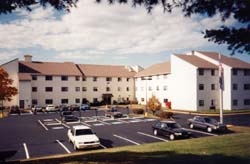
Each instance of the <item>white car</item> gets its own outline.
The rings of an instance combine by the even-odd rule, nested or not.
[[[95,148],[100,147],[100,141],[98,137],[96,135],[92,130],[92,129],[86,126],[82,125],[76,125],[78,126],[74,126],[70,129],[69,129],[67,134],[68,136],[69,142],[73,143],[74,148],[75,150],[79,149],[88,148]]]
[[[45,109],[46,112],[50,112],[57,111],[57,108],[53,105],[47,105]]]

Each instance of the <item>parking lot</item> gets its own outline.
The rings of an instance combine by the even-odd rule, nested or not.
[[[126,117],[114,119],[105,117],[103,112],[97,112],[90,110],[92,111],[78,112],[73,113],[80,118],[80,121],[67,123],[62,123],[61,118],[59,113],[39,113],[36,115],[31,114],[21,115],[22,116],[16,115],[1,119],[0,122],[1,137],[0,146],[0,152],[9,151],[15,154],[7,160],[26,159],[51,155],[71,153],[75,152],[72,144],[68,140],[67,135],[67,131],[71,126],[78,125],[85,125],[91,127],[100,139],[101,144],[99,149],[104,149],[129,145],[139,145],[147,143],[160,142],[167,142],[170,140],[166,137],[158,136],[154,136],[152,132],[152,125],[158,120],[153,118],[145,118],[142,116]],[[223,134],[210,133],[200,130],[189,129],[186,123],[186,119],[191,117],[189,115],[177,114],[175,116],[177,122],[187,129],[192,132],[192,138],[221,135]],[[77,150],[80,151],[89,151],[87,150]]]

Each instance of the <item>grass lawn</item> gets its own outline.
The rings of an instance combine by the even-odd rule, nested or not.
[[[146,164],[168,164],[218,164],[224,163],[227,164],[250,164],[250,129],[242,127],[232,127],[231,131],[232,129],[238,133],[213,137],[206,137],[194,139],[174,141],[168,142],[161,142],[141,145],[139,146],[128,146],[124,147],[107,149],[103,150],[91,151],[86,152],[82,151],[69,155],[60,155],[56,157],[50,158],[43,158],[26,161],[26,160],[20,162],[23,163],[30,163],[39,164],[45,163],[50,164],[54,163],[71,164],[118,164],[116,163],[125,164],[135,164],[139,163]]]

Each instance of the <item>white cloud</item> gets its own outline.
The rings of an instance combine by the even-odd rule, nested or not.
[[[59,59],[83,59],[85,60],[98,59],[105,55],[111,56],[110,52],[118,59],[125,59],[124,55],[132,55],[136,53],[141,54],[154,54],[169,50],[193,49],[207,45],[209,44],[203,37],[201,33],[205,28],[212,28],[220,26],[219,16],[212,18],[206,18],[202,20],[198,20],[195,18],[190,18],[184,17],[180,10],[176,10],[171,14],[167,13],[163,13],[163,9],[159,6],[153,9],[152,14],[148,14],[145,8],[140,6],[133,8],[129,5],[110,5],[103,3],[97,4],[93,1],[79,1],[77,8],[72,8],[70,13],[66,14],[59,19],[55,18],[52,8],[42,9],[44,8],[36,8],[30,13],[26,11],[19,12],[24,18],[5,24],[0,25],[0,48],[9,50],[33,47],[41,47],[42,49],[58,51],[58,55],[54,58]],[[225,23],[232,24],[235,22],[231,19]]]
[[[15,50],[13,51],[9,51],[3,50],[5,51],[0,51],[0,62],[3,63],[7,61],[13,60],[13,58],[17,58],[19,54],[19,52]]]

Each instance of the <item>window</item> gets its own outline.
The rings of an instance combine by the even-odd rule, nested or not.
[[[32,87],[32,92],[37,92],[37,87]]]
[[[75,87],[75,91],[78,92],[80,91],[80,87]]]
[[[199,84],[199,90],[204,90],[204,84]]]
[[[37,105],[38,103],[37,99],[32,99],[32,105]]]
[[[129,82],[130,78],[127,78],[126,81]]]
[[[159,86],[156,86],[156,90],[159,91]]]
[[[204,69],[198,69],[198,74],[201,76],[205,75],[204,74]]]
[[[98,91],[98,87],[93,87],[93,91],[97,92]]]
[[[98,102],[98,99],[97,98],[93,98],[93,102]]]
[[[68,91],[68,87],[61,87],[61,91],[63,92],[67,92]]]
[[[75,80],[78,81],[80,81],[80,76],[75,76]]]
[[[53,87],[45,87],[45,91],[48,92],[52,92],[53,91]]]
[[[106,77],[106,81],[112,81],[112,78],[110,77]]]
[[[76,98],[75,101],[75,103],[78,103],[76,104],[80,103],[80,99],[78,98]]]
[[[93,81],[97,81],[97,77],[93,77]]]
[[[68,99],[61,99],[61,104],[68,104]]]
[[[163,87],[164,92],[165,91],[167,91],[167,86],[165,84]]]
[[[109,92],[110,91],[110,87],[106,87],[106,91]]]
[[[211,71],[211,76],[215,76],[215,70],[213,68]]]
[[[244,84],[244,90],[250,90],[250,84]]]
[[[118,82],[121,82],[122,80],[122,78],[120,77],[118,77]]]
[[[87,91],[87,87],[82,87],[82,91],[85,92]]]
[[[232,105],[235,106],[239,105],[238,104],[238,100],[237,99],[233,99]]]
[[[61,76],[61,80],[64,81],[68,81],[68,76]]]
[[[232,72],[232,73],[235,77],[238,73],[238,70],[237,69],[233,69]]]
[[[150,85],[148,88],[149,91],[152,91],[152,87]]]
[[[45,80],[48,81],[52,81],[53,79],[53,77],[51,76],[45,76]]]
[[[250,69],[244,69],[244,76],[250,76]]]
[[[120,91],[122,90],[121,87],[118,87],[117,90]]]
[[[36,75],[32,75],[32,80],[37,80],[37,76]]]
[[[168,75],[167,77],[167,74],[164,74],[163,77],[165,79],[167,79]]]
[[[244,105],[250,105],[250,99],[244,99]]]
[[[53,104],[53,99],[45,99],[45,104]]]
[[[199,106],[201,106],[199,107],[204,106],[204,100],[199,100]]]
[[[82,81],[86,81],[86,77],[82,77]]]
[[[126,91],[129,91],[129,87],[126,87]]]
[[[216,90],[216,85],[215,84],[211,84],[211,90]]]
[[[238,90],[238,84],[234,83],[232,85],[232,89],[234,90]]]
[[[144,102],[144,98],[141,98],[141,101]]]

